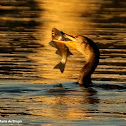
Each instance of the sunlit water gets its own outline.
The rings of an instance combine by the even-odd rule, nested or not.
[[[7,125],[6,121],[1,123],[4,120],[22,120],[21,125],[55,126],[60,126],[64,125],[69,126],[98,125],[122,126],[126,124],[126,92],[126,45],[126,8],[125,10],[126,3],[125,1],[111,0],[93,0],[89,1],[85,0],[70,1],[36,0],[1,0],[0,4],[0,77],[0,125]],[[56,49],[48,45],[51,39],[51,29],[55,27],[69,34],[78,35],[84,35],[92,39],[98,46],[100,50],[100,62],[92,77],[95,86],[88,88],[80,87],[74,83],[76,81],[80,70],[85,62],[84,57],[78,52],[70,48],[73,55],[69,57],[66,66],[64,73],[63,74],[58,70],[52,68],[61,61],[60,57],[55,53]],[[17,126],[17,123],[10,123]]]

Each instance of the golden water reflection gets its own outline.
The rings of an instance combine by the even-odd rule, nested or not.
[[[1,6],[0,11],[1,16],[0,19],[0,42],[0,71],[1,69],[0,75],[1,79],[7,79],[24,80],[29,81],[29,80],[33,83],[54,83],[69,80],[76,81],[80,70],[84,64],[85,58],[78,52],[70,48],[71,52],[75,55],[69,57],[66,66],[65,70],[63,74],[58,70],[52,68],[61,61],[61,57],[55,54],[56,49],[47,45],[51,40],[51,31],[53,27],[55,27],[69,34],[79,34],[84,35],[92,39],[98,46],[101,54],[100,58],[100,62],[95,72],[92,76],[93,80],[109,80],[125,82],[126,80],[126,71],[125,38],[125,2],[111,0],[109,1],[102,0],[84,1],[80,0],[76,1],[61,1],[43,0],[45,1],[36,0],[24,1],[26,0],[16,1],[15,0],[8,3],[7,1],[0,1]]]
[[[118,16],[116,14],[121,11],[119,7],[117,12],[117,4],[121,3],[112,1],[110,2],[106,2],[102,0],[98,3],[97,0],[91,1],[84,1],[80,0],[76,1],[60,1],[44,0],[42,3],[38,0],[39,4],[39,7],[44,9],[41,14],[41,20],[43,21],[42,25],[37,28],[36,33],[40,35],[39,38],[40,39],[39,43],[43,44],[45,47],[38,49],[36,54],[29,55],[29,58],[38,63],[37,71],[38,71],[37,75],[43,79],[32,81],[34,83],[55,83],[64,81],[69,80],[77,80],[78,75],[80,70],[84,64],[85,59],[80,53],[70,47],[71,52],[75,55],[69,56],[64,73],[63,74],[58,70],[52,68],[61,61],[61,57],[55,54],[56,49],[47,45],[51,40],[51,31],[53,27],[55,27],[69,34],[74,34],[79,35],[77,34],[85,35],[93,40],[97,44],[99,48],[101,53],[100,62],[98,67],[92,77],[93,79],[102,80],[118,80],[125,81],[125,77],[126,70],[120,71],[122,64],[125,70],[125,62],[124,57],[125,59],[124,43],[125,43],[123,31],[120,27],[125,27],[124,22],[119,18],[123,18],[123,14]],[[119,72],[121,73],[119,74],[116,73],[117,69],[113,68],[112,67],[113,65],[117,68],[117,66],[114,62],[120,65]],[[118,51],[120,47],[121,51],[121,56],[118,56]],[[115,24],[115,18],[118,23],[119,24]],[[102,68],[106,68],[108,66],[107,70]],[[108,7],[111,6],[112,10]],[[114,73],[111,75],[108,73]],[[122,79],[116,79],[120,77]],[[112,13],[111,15],[108,13]],[[120,33],[122,33],[121,35],[120,37]]]
[[[33,89],[33,92],[29,87],[28,91],[22,84],[22,89],[18,88],[22,91],[24,90],[28,93],[26,94],[22,92],[22,96],[20,98],[18,95],[14,98],[11,97],[12,93],[10,94],[10,98],[1,98],[6,96],[2,96],[0,99],[2,103],[1,104],[2,109],[0,111],[1,115],[5,116],[13,114],[26,115],[38,117],[42,117],[57,119],[79,120],[88,119],[92,119],[93,117],[90,112],[94,112],[97,111],[99,102],[99,100],[97,96],[97,91],[91,88],[89,89],[81,88],[83,89],[77,88],[79,89],[70,89],[58,87],[50,88],[46,89],[41,89],[40,95],[38,95],[36,88]],[[8,94],[10,90],[11,93],[11,90],[7,88],[1,88],[4,90],[4,94],[7,90]],[[30,97],[24,96],[27,95],[30,93],[30,89],[32,92],[32,96]],[[39,96],[35,96],[33,98],[34,93]],[[15,92],[18,92],[16,88]]]
[[[74,126],[74,124],[78,124],[81,122],[85,125],[87,121],[91,123],[91,125],[94,119],[96,124],[100,124],[101,120],[104,121],[108,120],[109,121],[114,122],[110,119],[118,119],[123,121],[122,123],[126,122],[125,121],[125,89],[126,89],[125,85],[117,84],[119,83],[113,84],[109,84],[109,85],[104,83],[102,88],[100,87],[84,88],[77,85],[71,84],[70,85],[64,84],[62,86],[57,84],[54,85],[50,84],[51,85],[45,84],[22,84],[16,83],[18,84],[4,85],[0,85],[0,95],[1,93],[0,102],[1,100],[0,105],[1,105],[0,109],[0,113],[1,119],[9,119],[14,118],[23,120],[23,122],[28,124],[35,123],[35,124],[39,122],[41,125],[45,122],[48,124],[65,124],[69,125],[71,123],[72,126]],[[110,85],[111,89],[109,87]]]
[[[125,1],[109,0],[110,1],[100,0],[94,0],[90,1],[84,0],[63,1],[41,0],[15,0],[11,1],[5,0],[1,0],[0,15],[0,60],[0,115],[2,119],[27,119],[31,125],[31,121],[40,122],[44,126],[43,122],[47,122],[48,124],[52,121],[58,122],[62,125],[69,123],[66,125],[79,125],[81,121],[84,126],[86,122],[98,125],[104,121],[107,126],[106,119],[109,123],[108,125],[120,122],[125,125],[125,112],[126,108],[125,104],[126,76],[126,53],[125,44],[126,40],[125,36],[126,26]],[[77,79],[79,72],[85,61],[83,56],[78,52],[70,48],[71,52],[75,55],[69,57],[63,74],[58,70],[53,69],[54,66],[59,63],[60,57],[55,54],[55,49],[47,44],[51,41],[51,29],[55,27],[69,34],[80,34],[85,35],[95,41],[101,51],[100,61],[99,65],[92,77],[95,81],[97,86],[99,83],[104,86],[102,88],[96,87],[97,88],[84,89],[75,84],[71,85],[71,83]],[[43,84],[46,83],[59,85],[55,83],[63,81],[62,86],[50,88],[53,85]],[[117,82],[112,85],[112,81]],[[120,86],[122,81],[124,86]],[[64,85],[69,88],[63,88]],[[38,84],[32,84],[29,82],[36,83]],[[65,80],[73,80],[70,82]],[[63,122],[59,122],[60,118]],[[28,84],[24,85],[26,81]]]
[[[77,66],[74,65],[74,56],[69,57],[68,62],[66,66],[65,72],[63,74],[58,70],[53,69],[54,66],[60,62],[60,57],[54,53],[56,49],[55,49],[49,46],[48,44],[51,40],[51,31],[53,27],[55,27],[67,33],[72,34],[80,34],[83,30],[83,35],[84,33],[88,34],[88,30],[86,29],[93,29],[95,28],[93,24],[90,19],[91,18],[85,18],[80,15],[86,14],[84,15],[86,15],[91,13],[92,11],[95,12],[98,8],[94,6],[95,5],[91,2],[85,2],[81,0],[77,1],[58,1],[46,0],[39,6],[45,10],[41,13],[41,17],[44,21],[41,27],[41,28],[39,28],[37,32],[39,32],[41,35],[41,39],[40,43],[44,44],[44,49],[40,50],[37,52],[38,57],[32,55],[34,61],[35,60],[39,64],[43,64],[37,68],[38,70],[43,72],[39,73],[39,76],[45,79],[44,82],[40,81],[37,80],[36,83],[48,83],[48,79],[52,84],[51,80],[55,80],[54,83],[57,81],[69,80],[69,78],[77,78],[80,68],[76,70],[76,74],[72,75],[74,73],[70,70]],[[91,9],[87,11],[87,7],[88,7],[91,6]],[[75,50],[71,49],[73,52],[74,54],[74,51],[76,55],[76,53]],[[44,32],[41,32],[41,29],[43,30],[44,28]],[[72,59],[72,63],[71,65],[71,61]],[[77,53],[78,54],[80,55],[81,54]],[[47,78],[47,82],[46,80]]]
[[[38,107],[36,109],[31,106],[28,109],[32,110],[30,114],[38,116],[41,116],[53,118],[63,118],[71,120],[79,120],[87,118],[87,119],[91,119],[92,117],[91,115],[86,112],[90,110],[92,111],[97,109],[97,105],[96,105],[96,109],[95,106],[93,109],[92,104],[96,104],[99,102],[98,98],[97,97],[93,97],[93,95],[96,95],[96,91],[95,91],[92,89],[86,89],[88,90],[84,92],[82,96],[78,95],[78,92],[80,91],[68,91],[62,95],[62,93],[60,93],[50,97],[42,96],[37,97],[33,99],[34,101],[35,102],[40,103]],[[54,91],[50,90],[49,92],[53,94],[52,92]],[[57,90],[55,89],[54,90],[57,94]]]

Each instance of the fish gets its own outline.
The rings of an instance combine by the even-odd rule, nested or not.
[[[56,54],[60,55],[62,58],[60,62],[61,63],[59,63],[53,68],[56,69],[60,69],[61,73],[65,72],[64,71],[67,60],[67,59],[70,55],[74,55],[69,51],[69,49],[65,44],[54,42],[53,40],[60,40],[65,41],[66,40],[65,36],[65,32],[64,34],[63,32],[58,30],[59,29],[53,28],[52,30],[52,41],[48,44],[51,46],[57,49]]]

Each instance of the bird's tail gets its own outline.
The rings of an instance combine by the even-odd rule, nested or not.
[[[63,73],[64,72],[65,64],[64,62],[61,62],[55,66],[54,69],[61,69],[59,70]]]

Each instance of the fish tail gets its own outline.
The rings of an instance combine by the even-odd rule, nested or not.
[[[61,73],[65,72],[64,71],[65,65],[65,63],[61,62],[55,66],[54,69],[60,69]]]

